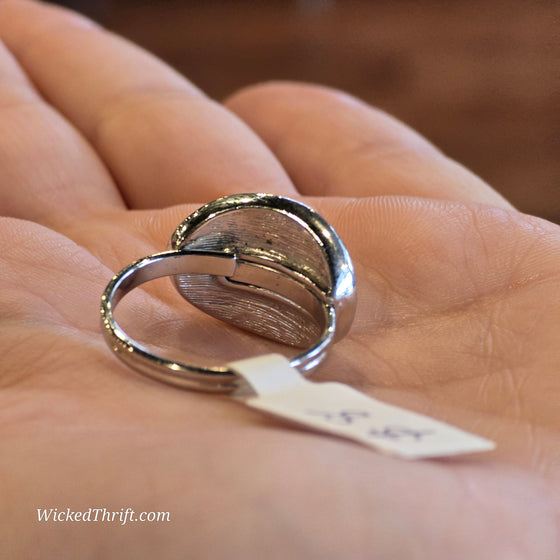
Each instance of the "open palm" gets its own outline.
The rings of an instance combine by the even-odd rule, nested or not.
[[[3,0],[0,9],[0,181],[0,399],[1,540],[8,558],[432,558],[552,559],[558,551],[560,484],[560,227],[516,211],[493,190],[393,119],[343,94],[311,86],[288,84],[257,86],[237,94],[223,106],[211,102],[191,84],[145,52],[65,11],[31,2]],[[313,376],[316,380],[341,380],[384,400],[422,412],[497,441],[495,452],[468,457],[411,463],[381,456],[354,444],[297,430],[244,408],[225,397],[182,391],[144,378],[120,363],[105,345],[99,329],[98,299],[113,273],[135,259],[164,249],[174,227],[200,204],[232,192],[271,192],[300,198],[323,214],[343,238],[356,265],[359,304],[354,326]],[[270,351],[272,344],[198,314],[174,294],[169,282],[157,281],[149,292],[136,291],[123,311],[138,336],[160,346],[183,349],[192,359],[225,361]],[[170,511],[170,523],[38,523],[37,508],[120,510],[129,506],[138,511]]]

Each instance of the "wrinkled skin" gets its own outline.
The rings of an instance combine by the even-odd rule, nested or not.
[[[520,213],[492,189],[399,122],[341,93],[310,85],[270,84],[244,89],[221,105],[214,103],[181,76],[136,47],[65,11],[29,2],[4,0],[0,2],[0,209],[0,493],[2,547],[9,558],[149,558],[554,559],[558,551],[560,446],[560,226]],[[343,238],[355,263],[359,293],[357,317],[349,335],[335,346],[313,377],[317,380],[341,380],[382,399],[422,412],[497,441],[496,451],[452,459],[408,462],[385,457],[351,443],[308,433],[246,409],[225,397],[182,391],[145,378],[120,363],[105,346],[98,323],[99,296],[112,274],[134,259],[164,249],[174,227],[200,204],[229,193],[254,191],[284,194],[308,202],[328,219]],[[267,352],[272,344],[205,317],[177,299],[168,281],[157,281],[152,288],[135,292],[124,312],[154,344],[183,347],[192,359],[226,360]],[[170,523],[37,523],[37,507],[122,509],[129,506],[139,511],[170,511]]]

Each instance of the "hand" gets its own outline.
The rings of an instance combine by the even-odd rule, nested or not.
[[[560,390],[560,226],[517,212],[496,192],[394,119],[341,93],[310,85],[270,84],[246,89],[219,106],[183,78],[143,51],[66,11],[32,2],[1,1],[0,10],[0,186],[0,372],[2,543],[10,558],[443,558],[553,558],[558,549]],[[99,297],[112,274],[135,259],[164,249],[174,227],[200,204],[231,192],[275,192],[302,199],[323,214],[343,238],[356,265],[359,305],[352,332],[332,349],[313,379],[343,381],[381,399],[424,413],[497,441],[495,452],[467,457],[410,463],[385,457],[348,442],[297,430],[244,408],[225,397],[178,390],[143,377],[121,364],[104,344],[98,324]],[[270,351],[271,344],[201,316],[175,296],[169,282],[158,281],[148,291],[136,290],[125,310],[142,336],[156,344],[183,347],[195,360],[229,360]],[[38,523],[37,508],[120,510],[129,506],[138,511],[170,511],[169,523]]]

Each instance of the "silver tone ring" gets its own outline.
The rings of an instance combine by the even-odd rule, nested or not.
[[[322,360],[329,345],[345,336],[351,325],[357,304],[353,266],[349,254],[333,228],[316,212],[304,204],[284,197],[267,194],[239,194],[221,198],[203,206],[185,219],[176,229],[169,242],[169,250],[140,259],[121,270],[107,285],[101,300],[102,331],[108,344],[123,361],[144,374],[161,381],[185,388],[215,392],[230,392],[238,386],[238,376],[227,367],[198,367],[171,360],[154,354],[130,338],[119,325],[114,316],[114,309],[125,295],[145,282],[165,276],[171,276],[177,289],[186,300],[206,313],[227,323],[260,335],[305,350],[290,360],[291,365],[303,372],[309,371]]]

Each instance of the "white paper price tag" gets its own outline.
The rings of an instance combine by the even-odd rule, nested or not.
[[[255,358],[233,362],[228,365],[247,382],[256,395],[242,398],[247,405],[313,429],[354,440],[384,453],[408,459],[418,459],[492,450],[496,445],[491,441],[420,414],[378,401],[346,385],[339,383],[316,383],[308,381],[298,371],[291,367],[288,360],[281,355],[271,354]]]

